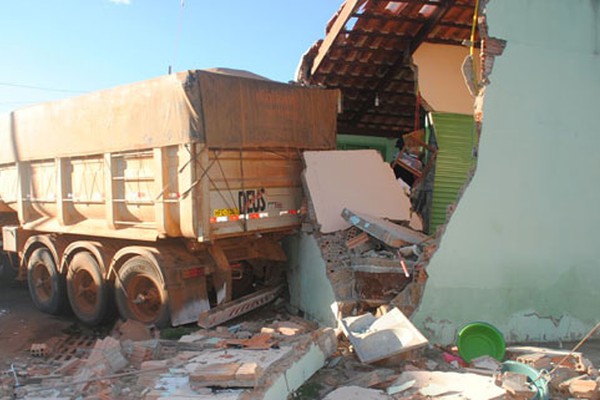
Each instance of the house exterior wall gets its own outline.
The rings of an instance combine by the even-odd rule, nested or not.
[[[597,231],[600,226],[600,171],[598,113],[600,99],[600,0],[490,0],[486,12],[490,36],[507,40],[503,55],[497,57],[485,95],[483,125],[476,173],[451,219],[441,243],[428,268],[430,276],[420,308],[414,317],[414,322],[430,339],[442,343],[454,342],[456,332],[463,324],[477,320],[487,321],[498,327],[509,341],[540,341],[579,339],[600,319],[600,248]]]

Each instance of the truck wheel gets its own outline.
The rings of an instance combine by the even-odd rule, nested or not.
[[[140,256],[137,256],[125,262],[117,274],[116,283],[116,302],[120,313],[123,318],[136,320],[148,325],[154,325],[158,327],[163,327],[168,326],[170,319],[167,294],[159,277],[159,273],[151,262]]]
[[[81,322],[90,325],[97,325],[104,322],[107,312],[109,298],[108,291],[108,286],[102,275],[100,268],[95,258],[89,252],[80,252],[74,255],[68,267],[67,278],[67,291],[70,304],[74,313]]]
[[[58,314],[63,311],[66,303],[65,282],[58,272],[52,256],[49,250],[44,246],[33,251],[28,261],[27,268],[27,274],[29,291],[33,301],[37,308],[44,312],[52,314]]]

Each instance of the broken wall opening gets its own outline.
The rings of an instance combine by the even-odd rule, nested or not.
[[[354,1],[345,3],[328,24],[325,39],[315,44],[303,58],[298,74],[301,83],[342,88],[342,112],[338,117],[338,134],[374,136],[401,139],[392,165],[398,177],[409,176],[405,179],[413,188],[408,211],[418,214],[422,224],[417,230],[427,232],[428,238],[415,242],[404,242],[396,248],[353,225],[333,232],[324,232],[318,219],[310,209],[304,235],[312,236],[320,251],[327,277],[332,286],[336,301],[333,311],[339,317],[367,311],[383,312],[391,306],[397,306],[409,317],[419,307],[427,279],[426,267],[439,245],[449,220],[475,172],[483,115],[483,99],[495,56],[501,54],[505,42],[487,36],[485,9],[487,2],[463,1],[434,7],[424,16],[417,5],[403,4],[402,9],[389,10],[384,2]],[[404,22],[410,21],[414,12],[429,20],[414,32],[408,34]],[[445,78],[437,77],[436,89],[431,92],[423,80],[437,73]],[[374,216],[407,226],[410,218],[393,219],[382,213]],[[430,57],[428,66],[418,51],[425,47]],[[382,33],[376,21],[386,21],[386,31]],[[380,51],[369,53],[368,45]],[[304,181],[306,191],[311,197],[311,190]],[[394,21],[390,13],[398,16],[400,22]],[[399,250],[409,252],[408,256],[398,254]],[[364,147],[377,148],[365,141]],[[393,51],[398,55],[392,57],[386,54]],[[409,254],[412,245],[418,251]]]

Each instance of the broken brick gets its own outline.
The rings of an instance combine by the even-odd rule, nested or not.
[[[596,400],[600,399],[600,393],[598,390],[598,384],[595,380],[591,380],[586,377],[582,376],[578,376],[563,382],[560,386],[562,390],[572,396],[574,396],[580,399],[591,399]]]
[[[507,391],[511,395],[513,399],[531,399],[537,392],[537,390],[532,388],[529,383],[526,375],[516,373],[508,371],[510,372],[504,372],[501,376],[501,387]]]
[[[41,344],[32,344],[30,350],[30,352],[31,356],[38,357],[47,357],[49,354],[49,352],[47,344],[43,343]]]
[[[129,319],[128,319],[117,327],[119,334],[119,339],[122,341],[126,340],[139,341],[151,340],[153,336],[149,328],[141,322]]]
[[[547,354],[539,353],[534,353],[532,354],[527,354],[517,357],[516,361],[530,366],[537,370],[550,370],[552,367],[552,359]]]

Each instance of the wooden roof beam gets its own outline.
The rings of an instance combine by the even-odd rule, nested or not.
[[[371,32],[358,29],[354,29],[350,30],[345,29],[341,32],[350,36],[363,36],[379,38],[405,40],[410,39],[406,35],[398,34],[390,32],[391,33],[385,33],[378,31],[371,31]]]
[[[400,2],[412,4],[431,5],[440,5],[440,2],[436,0],[370,0],[370,2],[384,2],[386,3],[391,1],[394,2]]]
[[[377,13],[378,14],[372,13],[367,12],[365,13],[353,13],[350,17],[355,17],[364,20],[364,19],[379,20],[386,22],[389,21],[397,21],[417,23],[424,23],[428,20],[423,17],[413,17],[415,18],[410,17],[390,14],[391,15],[385,15]]]
[[[338,37],[341,32],[345,27],[350,18],[355,11],[364,0],[347,0],[344,4],[337,17],[323,41],[313,62],[310,73],[311,76],[315,74],[323,60]]]
[[[413,39],[408,51],[412,55],[420,45],[427,37],[436,26],[439,23],[456,1],[457,0],[446,0],[438,4],[437,9],[435,12],[421,28],[417,34]]]

